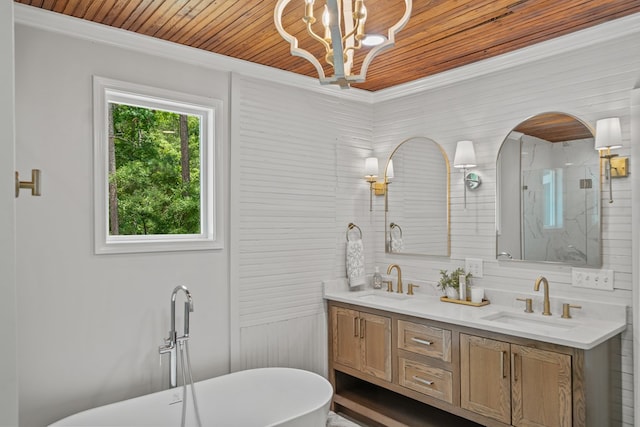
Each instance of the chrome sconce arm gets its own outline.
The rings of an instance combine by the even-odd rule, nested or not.
[[[476,173],[471,172],[467,173],[467,169],[474,167],[477,165],[474,146],[472,141],[459,141],[456,146],[456,149],[454,157],[454,168],[461,168],[463,173],[464,199],[464,208],[466,211],[467,201],[467,189],[474,190],[480,186],[481,182],[480,176]]]

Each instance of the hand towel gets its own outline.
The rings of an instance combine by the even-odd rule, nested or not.
[[[404,245],[402,237],[398,237],[392,236],[391,239],[391,252],[398,253],[403,251],[404,249]]]
[[[355,240],[351,240],[347,241],[346,254],[347,277],[349,282],[349,287],[354,287],[364,285],[366,284],[365,266],[364,259],[364,249],[362,239]]]

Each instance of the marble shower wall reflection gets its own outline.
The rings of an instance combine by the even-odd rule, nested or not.
[[[563,262],[571,264],[582,264],[590,266],[600,266],[600,252],[599,161],[597,154],[594,157],[593,138],[555,143],[551,143],[525,134],[522,138],[522,149],[521,158],[523,195],[522,200],[523,221],[522,234],[522,258],[527,260]]]

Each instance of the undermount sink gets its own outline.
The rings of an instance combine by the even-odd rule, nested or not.
[[[405,300],[409,297],[404,294],[393,293],[391,292],[377,291],[379,292],[369,292],[365,294],[358,296],[358,299],[362,301],[375,302],[381,302],[388,303],[388,302]]]
[[[569,320],[556,317],[550,317],[544,316],[539,313],[522,314],[509,312],[499,312],[480,318],[483,320],[500,323],[505,326],[509,326],[517,328],[524,328],[531,329],[533,328],[540,329],[568,330],[573,328],[577,325]]]

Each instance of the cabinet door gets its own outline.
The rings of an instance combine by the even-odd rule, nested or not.
[[[516,345],[512,345],[512,386],[513,426],[570,427],[572,423],[572,385],[571,356],[563,354]]]
[[[331,307],[332,342],[333,352],[333,362],[360,370],[360,320],[356,311],[340,307]]]
[[[361,344],[361,371],[379,378],[389,381],[391,381],[391,319],[386,317],[360,312]]]
[[[461,388],[461,407],[482,415],[496,419],[507,424],[511,424],[511,406],[509,354],[511,344],[503,342],[469,335],[460,334]]]

